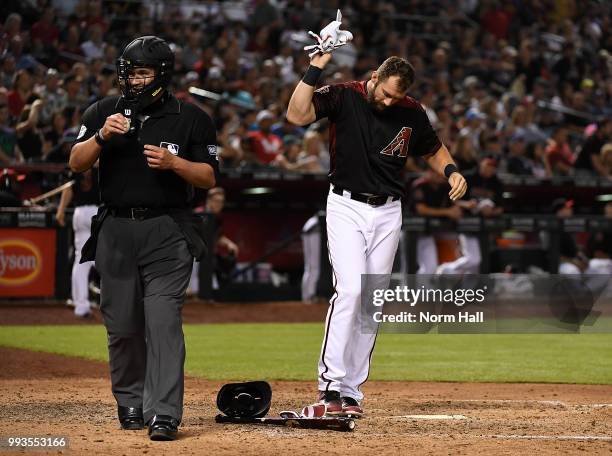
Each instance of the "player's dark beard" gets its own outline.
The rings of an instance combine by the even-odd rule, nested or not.
[[[382,103],[375,100],[375,91],[379,84],[379,82],[376,82],[372,90],[368,92],[367,97],[367,101],[370,106],[373,110],[380,111],[386,110],[386,106]]]

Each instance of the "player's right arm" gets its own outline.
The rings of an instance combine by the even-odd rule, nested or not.
[[[68,164],[70,169],[74,172],[81,172],[91,168],[98,158],[101,152],[102,148],[98,143],[94,136],[97,130],[95,129],[96,121],[97,103],[87,109],[83,116],[83,123],[75,144],[72,147]],[[113,136],[119,134],[125,134],[129,129],[129,125],[127,120],[121,113],[116,113],[107,117],[102,127],[99,131],[104,141],[108,140]]]
[[[56,212],[56,217],[57,221],[60,226],[65,226],[65,210],[72,200],[73,196],[73,192],[72,187],[66,187],[62,192],[59,205]]]
[[[287,120],[295,125],[302,126],[311,123],[316,120],[316,113],[314,105],[312,101],[315,87],[304,82],[300,81],[296,87],[292,95],[288,105],[287,116]],[[322,69],[327,65],[331,58],[331,53],[316,54],[311,60],[310,65]]]

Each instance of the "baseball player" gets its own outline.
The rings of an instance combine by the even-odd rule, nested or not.
[[[413,211],[420,216],[429,217],[445,217],[455,220],[461,218],[462,210],[456,205],[452,204],[449,198],[445,183],[445,178],[440,176],[430,169],[425,175],[413,182],[411,190],[411,194],[413,205]],[[438,265],[438,252],[435,238],[433,234],[424,234],[418,236],[417,243],[417,259],[419,267],[416,274],[434,274]]]
[[[503,208],[499,205],[501,201],[503,192],[503,184],[497,176],[497,162],[495,158],[487,157],[480,162],[477,170],[471,170],[465,173],[469,188],[469,199],[459,203],[463,208],[481,216],[488,218],[500,216],[503,212]],[[436,274],[475,274],[479,272],[482,259],[480,244],[478,236],[463,233],[458,236],[461,249],[461,256],[453,261],[441,264],[436,270]]]
[[[60,202],[56,212],[56,218],[60,226],[65,226],[65,209],[72,202],[75,206],[72,221],[74,236],[74,260],[71,277],[71,294],[74,307],[74,313],[77,318],[91,318],[91,304],[89,300],[89,274],[94,264],[93,260],[81,263],[81,249],[89,237],[91,228],[91,218],[97,213],[99,201],[98,168],[95,166],[89,170],[75,175],[75,184],[63,190]]]
[[[304,260],[304,273],[302,279],[301,289],[302,293],[302,301],[310,303],[315,301],[317,294],[317,284],[320,273],[320,246],[321,238],[318,214],[315,214],[306,221],[302,229],[302,240]]]
[[[286,116],[294,124],[302,126],[324,117],[330,121],[330,190],[328,195],[326,224],[335,291],[330,301],[318,369],[319,400],[316,414],[359,417],[363,414],[361,385],[367,380],[376,334],[362,334],[360,320],[361,274],[390,274],[398,245],[402,220],[401,198],[404,194],[402,171],[408,156],[423,156],[431,168],[448,179],[451,199],[456,200],[464,195],[467,185],[446,148],[439,140],[419,102],[406,94],[415,77],[413,68],[405,59],[394,56],[385,60],[368,81],[356,81],[324,86],[315,91],[316,85],[336,46],[324,47],[326,37],[321,34],[318,50],[312,53],[308,70],[293,92]]]

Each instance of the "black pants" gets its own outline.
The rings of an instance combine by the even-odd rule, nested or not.
[[[96,266],[101,278],[101,308],[108,336],[112,391],[119,406],[143,407],[145,423],[155,415],[169,415],[181,421],[183,408],[185,349],[181,313],[194,259],[188,249],[187,243],[178,225],[167,215],[140,221],[114,217],[109,214],[102,225],[97,244]]]

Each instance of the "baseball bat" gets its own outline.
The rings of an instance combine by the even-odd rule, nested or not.
[[[247,102],[235,97],[224,94],[220,94],[196,87],[192,86],[188,88],[188,92],[193,95],[203,98],[208,99],[215,101],[225,100],[231,104],[235,105],[242,108],[249,109],[255,109],[255,105],[251,103]]]
[[[35,204],[43,200],[51,197],[55,195],[72,186],[75,182],[73,179],[49,191],[26,201],[30,204]]]
[[[355,426],[355,420],[348,418],[287,418],[279,417],[265,418],[241,418],[231,417],[219,414],[215,418],[216,423],[247,424],[272,425],[308,429],[331,430],[342,432],[350,432],[354,430]]]

